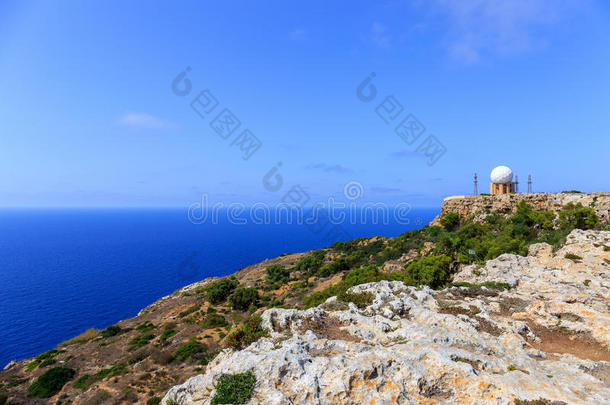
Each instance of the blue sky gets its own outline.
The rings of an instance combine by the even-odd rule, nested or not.
[[[343,195],[344,184],[354,180],[364,187],[363,201],[406,202],[416,206],[436,206],[447,195],[472,193],[472,173],[480,174],[480,191],[488,191],[490,169],[499,164],[509,165],[520,178],[522,191],[528,174],[532,173],[535,191],[608,191],[610,166],[610,74],[610,8],[601,1],[486,0],[430,1],[187,2],[36,2],[2,1],[0,11],[0,206],[188,206],[206,193],[211,201],[277,203],[292,186],[299,185],[316,201]],[[226,141],[210,127],[211,120],[224,108],[229,108],[242,124]],[[397,123],[411,113],[427,130],[410,146],[394,133]],[[218,99],[218,107],[203,119],[192,110],[190,103],[205,88]],[[247,161],[233,141],[248,128],[263,144]],[[447,149],[434,165],[416,147],[431,134]],[[404,107],[397,120],[386,124],[375,110],[390,95]],[[377,98],[365,103],[356,96],[356,88],[373,71]],[[172,80],[188,66],[192,92],[182,97],[172,93]],[[283,186],[277,191],[266,190],[261,179],[279,162]]]

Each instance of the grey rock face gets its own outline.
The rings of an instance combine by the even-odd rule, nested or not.
[[[319,307],[304,311],[274,308],[263,312],[263,325],[269,329],[271,337],[262,339],[241,351],[225,350],[209,365],[204,373],[170,389],[163,402],[174,397],[179,404],[209,404],[215,392],[214,384],[220,375],[251,370],[257,378],[252,404],[396,404],[441,403],[513,404],[515,399],[544,399],[566,403],[610,404],[610,312],[608,306],[610,295],[610,232],[574,231],[569,236],[566,245],[554,254],[547,244],[532,245],[529,256],[503,255],[483,266],[469,266],[455,276],[455,280],[478,284],[491,280],[513,285],[508,291],[474,287],[454,287],[439,291],[405,286],[402,282],[381,281],[352,287],[351,293],[369,292],[374,295],[373,303],[360,310],[352,303],[339,305],[335,296]],[[565,259],[567,252],[580,256],[577,260]]]

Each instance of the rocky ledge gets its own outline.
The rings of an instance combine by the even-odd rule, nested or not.
[[[505,254],[484,264],[466,267],[453,278],[460,285],[438,291],[406,286],[401,282],[382,281],[353,287],[349,292],[369,298],[360,307],[331,298],[319,307],[304,310],[272,308],[263,313],[263,324],[271,334],[240,351],[226,349],[209,364],[205,371],[168,391],[162,403],[209,404],[215,393],[215,383],[222,374],[251,371],[257,377],[251,404],[312,404],[511,403],[539,400],[543,403],[610,403],[610,282],[610,232],[574,230],[563,247],[555,253],[547,244],[532,245],[527,257]]]

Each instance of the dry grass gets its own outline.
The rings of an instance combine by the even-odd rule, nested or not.
[[[58,346],[65,346],[78,343],[85,343],[98,336],[100,332],[100,330],[94,328],[90,328],[78,335],[59,344],[61,345]]]

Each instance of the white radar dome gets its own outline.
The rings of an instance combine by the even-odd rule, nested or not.
[[[505,166],[498,166],[492,170],[490,177],[491,178],[491,182],[496,183],[508,183],[512,182],[513,176],[513,172],[509,167]]]

